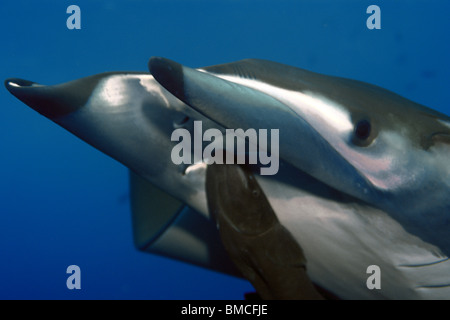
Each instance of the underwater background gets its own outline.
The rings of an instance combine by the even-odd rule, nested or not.
[[[30,1],[0,1],[0,29],[2,46],[0,52],[0,78],[18,77],[46,84],[55,84],[106,71],[147,71],[147,61],[152,56],[162,56],[192,67],[198,67],[235,61],[246,58],[268,59],[317,72],[361,80],[381,86],[443,113],[450,114],[450,45],[448,40],[450,28],[450,0],[336,1],[313,0],[305,1],[196,0],[120,1],[114,0]],[[253,291],[252,286],[246,281],[162,257],[137,251],[133,245],[130,213],[127,169],[20,102],[3,87],[0,91],[0,299],[243,299],[244,293]],[[66,27],[67,7],[74,4],[81,8],[81,30],[70,30]],[[78,265],[81,269],[81,290],[69,290],[66,286],[68,265]],[[381,12],[381,30],[369,30],[366,25],[368,5],[379,5]]]

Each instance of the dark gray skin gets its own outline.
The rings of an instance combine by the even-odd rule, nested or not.
[[[250,281],[262,299],[324,299],[309,279],[306,270],[306,259],[302,249],[289,232],[280,224],[265,195],[249,169],[238,165],[222,165],[214,164],[208,166],[206,176],[206,186],[208,207],[217,224],[223,244],[232,260],[246,279]]]

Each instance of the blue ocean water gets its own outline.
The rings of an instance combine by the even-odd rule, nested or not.
[[[224,63],[246,58],[259,58],[271,60],[323,73],[357,79],[382,86],[419,103],[449,114],[450,46],[448,41],[450,2],[446,0],[337,1],[333,0],[253,1],[248,0],[88,1],[32,1],[19,0],[0,2],[1,61],[0,78],[19,77],[45,84],[55,84],[102,72],[126,70],[147,71],[147,61],[152,56],[163,56],[193,67]],[[161,257],[138,252],[133,246],[129,202],[127,169],[29,108],[2,88],[0,95],[0,299],[242,299],[244,293],[253,290],[249,282]],[[73,263],[81,268],[81,290],[68,290],[66,286],[66,268]],[[81,30],[69,30],[66,26],[67,6],[77,4],[81,10]],[[381,8],[381,30],[370,30],[366,27],[367,7],[374,4]]]

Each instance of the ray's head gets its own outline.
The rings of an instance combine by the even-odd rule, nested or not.
[[[385,89],[358,81],[323,75],[274,62],[252,59],[195,70],[163,58],[152,58],[149,63],[150,71],[162,85],[184,102],[213,120],[228,128],[278,128],[280,132],[280,157],[331,186],[364,200],[379,202],[379,193],[410,193],[422,183],[433,183],[440,174],[449,175],[447,162],[442,166],[441,156],[436,156],[437,149],[448,156],[448,145],[450,133],[450,119],[445,115],[415,103]]]

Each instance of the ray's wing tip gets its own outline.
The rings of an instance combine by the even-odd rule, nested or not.
[[[18,78],[9,78],[4,81],[4,85],[5,87],[11,94],[16,95],[19,89],[20,90],[24,88],[28,88],[30,87],[37,86],[38,84],[32,81],[27,80]]]

